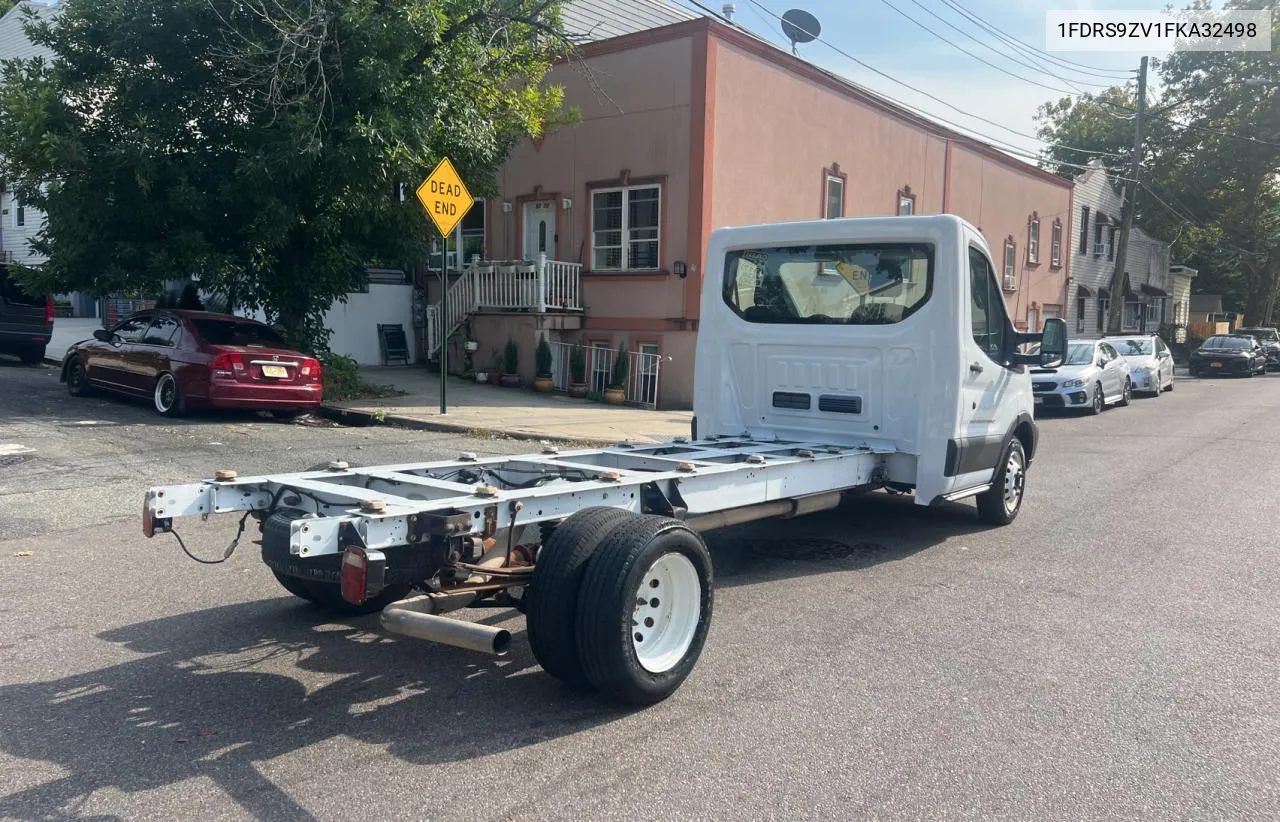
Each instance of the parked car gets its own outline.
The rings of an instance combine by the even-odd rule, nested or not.
[[[1032,389],[1036,408],[1072,408],[1085,409],[1092,414],[1100,414],[1108,404],[1129,405],[1133,385],[1126,362],[1108,340],[1070,342],[1065,363],[1055,370],[1032,369]]]
[[[93,339],[71,345],[63,361],[62,378],[71,394],[80,397],[98,390],[151,399],[157,412],[175,417],[192,408],[230,408],[269,411],[280,418],[289,418],[320,405],[322,393],[321,366],[317,360],[290,349],[270,326],[250,319],[230,315],[180,310],[155,310],[136,313],[109,330],[95,330]]]
[[[52,333],[55,311],[52,296],[29,296],[10,276],[6,267],[0,264],[0,354],[16,355],[23,363],[34,364],[42,361]]]
[[[1280,329],[1272,327],[1245,327],[1237,330],[1236,334],[1246,334],[1257,340],[1262,346],[1267,357],[1267,367],[1272,370],[1280,370]]]
[[[1160,337],[1155,335],[1136,335],[1120,337],[1107,337],[1106,341],[1116,349],[1127,364],[1134,391],[1148,393],[1158,397],[1161,392],[1174,390],[1174,363],[1172,352]]]
[[[1249,377],[1265,372],[1267,359],[1265,352],[1258,341],[1249,335],[1217,335],[1207,338],[1190,357],[1189,369],[1192,376],[1222,375],[1227,374]]]

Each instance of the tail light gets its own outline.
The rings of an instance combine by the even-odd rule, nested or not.
[[[223,353],[216,356],[210,366],[213,376],[217,378],[238,378],[246,373],[246,365],[242,356],[237,353]]]
[[[317,383],[321,382],[322,374],[321,366],[318,360],[314,358],[305,358],[301,364],[299,373],[301,382]]]
[[[45,323],[50,325],[54,323],[55,315],[55,306],[52,297],[46,297],[45,308]]]
[[[369,550],[356,546],[349,546],[344,549],[340,575],[340,592],[343,599],[352,604],[359,605],[378,594],[384,588],[386,566],[385,555],[379,551]]]

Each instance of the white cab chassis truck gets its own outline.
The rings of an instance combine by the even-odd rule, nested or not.
[[[470,453],[448,460],[359,468],[338,461],[300,473],[242,477],[228,469],[201,483],[150,488],[144,501],[143,533],[173,532],[176,517],[238,512],[259,522],[263,560],[286,591],[344,614],[381,611],[381,626],[396,633],[495,654],[507,652],[509,631],[443,615],[470,606],[513,607],[524,613],[533,654],[548,674],[630,704],[650,704],[673,694],[695,665],[709,628],[713,605],[712,562],[699,533],[768,517],[792,517],[836,507],[845,492],[884,489],[912,493],[917,504],[930,506],[975,496],[979,517],[995,526],[1010,523],[1019,513],[1037,440],[1028,367],[1055,368],[1065,356],[1066,336],[1062,320],[1046,320],[1043,334],[1019,334],[1009,321],[988,248],[976,228],[953,216],[823,220],[720,229],[711,234],[702,295],[692,437],[668,443],[565,450],[549,446],[526,456],[479,459]]]

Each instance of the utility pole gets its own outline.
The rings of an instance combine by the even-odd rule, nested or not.
[[[1141,59],[1138,81],[1138,95],[1134,143],[1131,171],[1124,188],[1122,225],[1118,246],[1114,249],[1115,263],[1111,283],[1107,330],[1108,335],[1121,333],[1124,302],[1125,269],[1128,243],[1133,220],[1142,157],[1144,116],[1146,105],[1146,86],[1148,57],[1144,55]]]

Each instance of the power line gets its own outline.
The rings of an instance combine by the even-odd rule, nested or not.
[[[1060,65],[1065,69],[1103,78],[1130,79],[1134,72],[1130,71],[1100,71],[1095,67],[1065,59],[1033,46],[1019,39],[1004,33],[997,27],[991,24],[975,13],[970,11],[954,0],[940,0],[946,5],[1017,50],[1026,54],[1033,59],[1052,61]]]
[[[1280,148],[1280,143],[1234,134],[1189,123],[1181,123],[1161,113],[1155,113],[1147,112],[1155,119],[1175,128],[1191,130],[1223,137],[1229,139],[1271,147]],[[1113,101],[1099,97],[1093,97],[1092,100],[1106,106],[1127,112],[1131,110]],[[1132,119],[1112,114],[1116,119]],[[1185,98],[1177,102],[1186,102]]]
[[[1078,95],[1087,93],[1078,87],[1082,85],[1105,89],[1113,87],[1114,83],[1107,84],[1066,78],[1046,68],[1042,65],[1036,65],[1023,61],[1017,56],[1001,50],[970,33],[934,11],[918,0],[909,0],[917,7],[955,31],[995,54],[1033,71],[1044,73],[1070,86]],[[1026,79],[1009,72],[1004,72],[1019,79]]]
[[[918,27],[973,59],[1010,77],[1051,91],[1072,96],[1084,93],[1077,89],[1073,91],[1045,84],[1005,69],[979,56],[936,31],[900,9],[889,0],[881,0],[881,2],[899,15],[908,20]],[[917,6],[924,8],[916,1]]]
[[[1026,133],[965,110],[921,89],[894,77],[878,69],[820,37],[815,37],[816,40],[851,61],[879,76],[947,107],[963,115],[1003,130],[1015,135],[1042,142],[1039,136]],[[1128,156],[1111,152],[1100,152],[1094,149],[1087,149],[1059,144],[1054,144],[1050,147],[1080,152],[1093,156],[1112,156],[1119,157]],[[775,19],[781,20],[782,18],[756,0],[748,1]],[[1004,141],[984,135],[971,128],[978,139],[1009,145]],[[958,128],[963,128],[933,115],[921,115]],[[896,105],[909,110],[911,108],[895,101]],[[707,8],[694,0],[689,0],[705,10]]]

